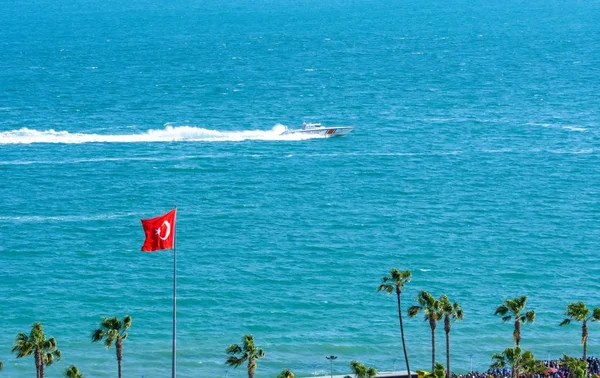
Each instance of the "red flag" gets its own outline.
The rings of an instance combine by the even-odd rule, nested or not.
[[[164,215],[156,217],[151,219],[141,220],[144,230],[146,238],[141,250],[143,251],[150,252],[165,249],[169,249],[173,248],[174,242],[175,229],[176,209],[173,210]]]

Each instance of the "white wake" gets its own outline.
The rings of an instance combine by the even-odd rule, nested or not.
[[[0,132],[0,144],[62,143],[67,144],[96,143],[135,143],[158,142],[178,142],[182,141],[191,142],[236,142],[248,140],[277,141],[293,141],[317,138],[322,136],[295,134],[281,135],[286,129],[285,125],[277,124],[270,130],[222,131],[190,126],[167,126],[163,129],[150,129],[143,133],[131,134],[104,134],[70,133],[66,131],[56,131],[52,129],[43,131],[34,130],[26,128],[4,132]]]

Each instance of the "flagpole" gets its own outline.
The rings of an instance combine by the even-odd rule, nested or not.
[[[174,232],[174,248],[173,273],[174,271],[173,278],[173,325],[172,346],[172,378],[176,378],[176,225],[176,221],[175,219]],[[175,211],[177,208],[175,205]]]

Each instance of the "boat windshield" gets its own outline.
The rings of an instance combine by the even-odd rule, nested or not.
[[[303,123],[302,125],[302,129],[306,130],[307,129],[312,129],[324,127],[319,123]]]

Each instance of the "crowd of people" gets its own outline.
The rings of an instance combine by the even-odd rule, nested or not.
[[[510,368],[502,368],[500,369],[490,369],[484,372],[475,371],[465,374],[453,374],[453,378],[512,378],[512,372]],[[537,374],[533,378],[542,378],[546,377],[553,378],[569,378],[569,369],[562,365],[560,360],[551,360],[543,362],[548,368],[547,375]],[[593,357],[587,357],[588,367],[588,378],[592,378],[595,375],[600,375],[600,359]]]

